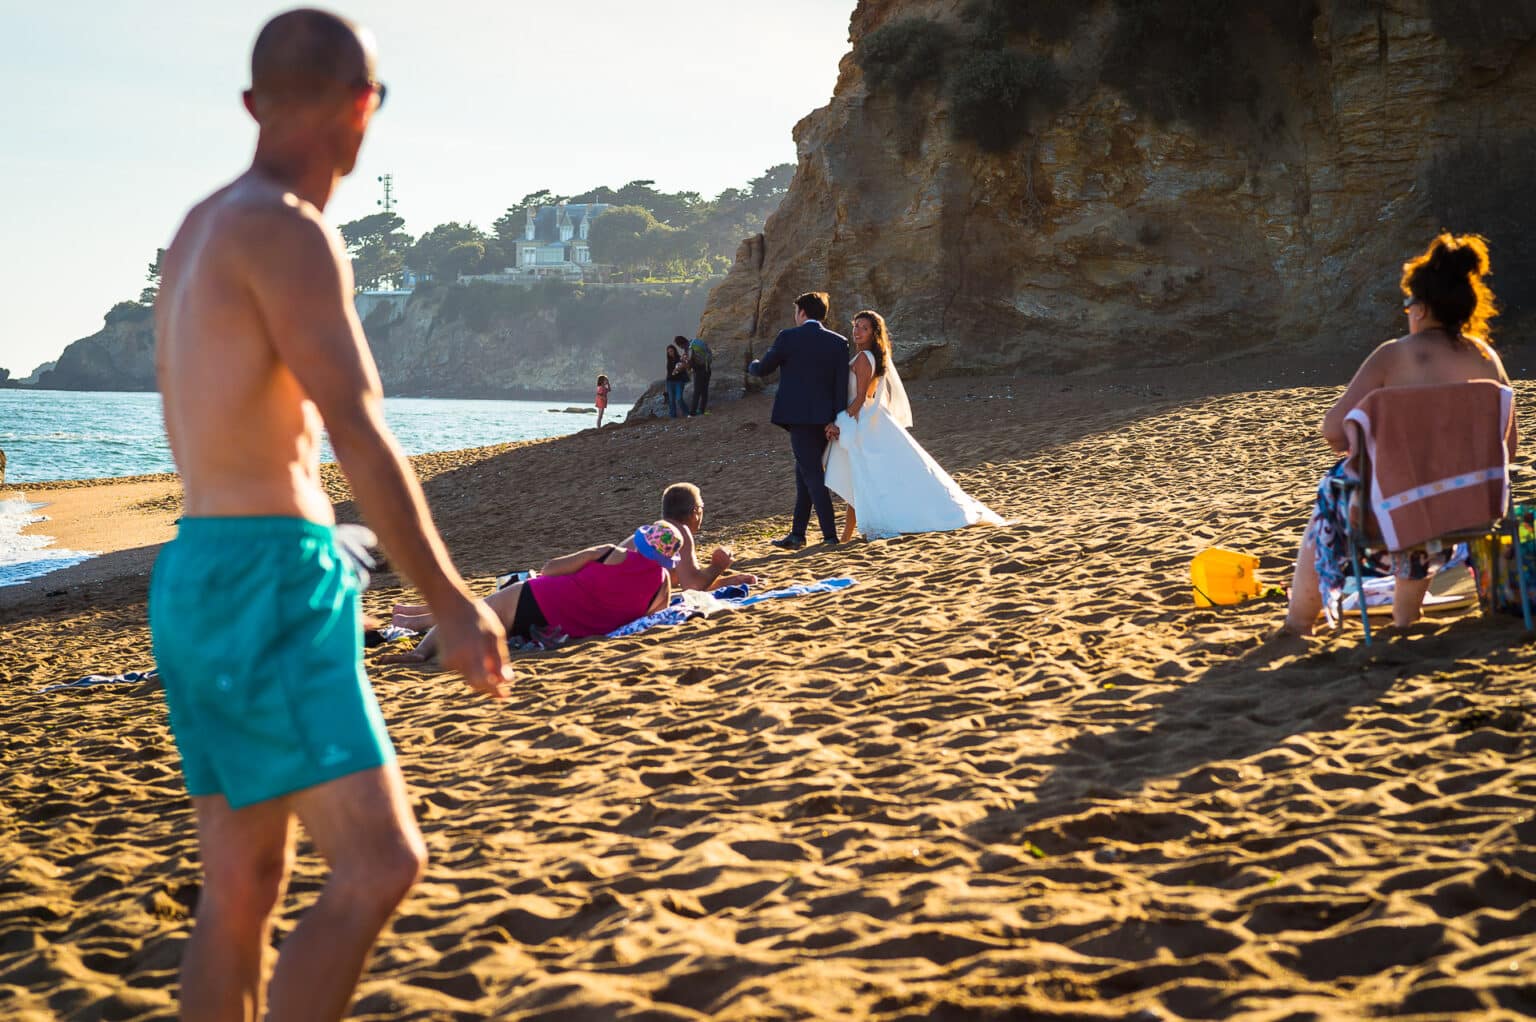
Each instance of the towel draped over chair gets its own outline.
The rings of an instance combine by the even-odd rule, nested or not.
[[[1350,437],[1349,474],[1367,484],[1365,533],[1392,551],[1409,550],[1443,536],[1487,526],[1502,517],[1510,501],[1509,463],[1514,458],[1513,395],[1511,388],[1492,379],[1464,383],[1382,388],[1370,393],[1346,416]]]

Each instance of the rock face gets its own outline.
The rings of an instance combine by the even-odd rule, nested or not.
[[[902,19],[923,18],[958,37],[970,31],[978,4],[964,0],[861,0],[851,21],[854,52],[844,58],[832,101],[795,127],[799,164],[790,192],[761,234],[746,241],[704,313],[700,332],[716,346],[715,392],[741,391],[743,356],[763,352],[777,331],[792,324],[792,298],[807,289],[832,293],[832,326],[846,331],[852,312],[870,306],[887,316],[898,358],[920,372],[1073,371],[1128,365],[1181,364],[1260,349],[1282,352],[1327,347],[1354,355],[1403,330],[1397,281],[1402,263],[1442,228],[1491,236],[1496,274],[1492,283],[1509,314],[1494,325],[1510,330],[1525,299],[1536,299],[1536,207],[1528,196],[1536,167],[1536,18],[1489,0],[1323,0],[1284,11],[1300,29],[1281,41],[1251,13],[1229,15],[1234,97],[1251,83],[1256,89],[1201,125],[1170,115],[1134,90],[1105,83],[1136,78],[1113,48],[1119,24],[1150,6],[1125,0],[1092,3],[1067,35],[1049,40],[1012,25],[1004,44],[1015,53],[1049,57],[1061,76],[1061,96],[1010,149],[995,153],[956,136],[952,92],[942,80],[921,82],[906,96],[869,82],[858,58],[861,40]]]
[[[562,284],[531,289],[490,284],[421,289],[398,309],[399,302],[375,309],[364,321],[387,394],[398,396],[506,398],[559,398],[591,394],[598,374],[605,373],[617,393],[638,393],[664,374],[664,349],[675,335],[695,332],[711,282],[672,285],[572,287]],[[69,390],[150,391],[156,389],[153,322],[147,310],[118,309],[101,332],[67,346],[52,369],[40,374],[40,388]]]
[[[32,373],[20,381],[23,385],[36,385],[39,381],[43,373],[53,370],[57,364],[57,360],[53,361],[47,361],[34,368]]]
[[[151,391],[156,389],[153,323],[147,309],[142,317],[110,322],[98,333],[73,342],[62,352],[53,368],[38,373],[37,386],[42,389],[98,391]]]
[[[417,293],[400,316],[383,325],[365,324],[387,389],[390,394],[444,397],[555,397],[592,392],[598,374],[606,374],[616,392],[636,394],[665,373],[664,348],[679,334],[693,335],[711,285],[704,283],[642,286],[588,285],[576,289],[559,283],[544,292],[489,283]]]

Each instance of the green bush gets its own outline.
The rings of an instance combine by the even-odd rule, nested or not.
[[[153,314],[153,307],[134,301],[124,301],[116,304],[104,315],[105,324],[109,326],[121,323],[127,323],[140,322],[151,318]]]
[[[892,21],[867,34],[856,46],[855,56],[871,92],[890,90],[901,98],[909,97],[920,85],[941,79],[946,53],[951,41],[949,29],[927,18],[911,17]]]
[[[541,303],[533,288],[514,285],[507,286],[485,281],[475,281],[468,284],[448,287],[438,314],[438,322],[449,323],[459,320],[476,332],[486,332],[497,320],[520,317],[537,309]]]
[[[1031,113],[1055,107],[1064,97],[1064,85],[1059,71],[1049,58],[1038,55],[1026,55],[1011,50],[985,49],[969,54],[953,68],[948,80],[952,128],[957,137],[972,141],[989,152],[1003,152],[1011,148],[1028,134]]]
[[[1134,104],[1161,122],[1182,120],[1201,128],[1218,126],[1229,111],[1242,110],[1249,119],[1263,123],[1258,102],[1264,92],[1259,55],[1277,48],[1288,62],[1303,63],[1313,58],[1312,25],[1318,13],[1318,0],[1257,0],[1237,6],[1225,0],[1113,0],[1117,21],[1104,63],[1103,82],[1121,89]]]
[[[1092,5],[1056,0],[974,0],[964,16],[977,24],[977,39],[990,48],[1002,48],[1011,34],[1028,34],[1046,42],[1058,42],[1071,36]]]

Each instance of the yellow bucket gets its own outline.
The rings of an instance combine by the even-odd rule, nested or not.
[[[1210,548],[1197,555],[1190,566],[1195,606],[1208,607],[1214,604],[1236,604],[1262,595],[1263,590],[1257,576],[1258,558],[1222,548]]]

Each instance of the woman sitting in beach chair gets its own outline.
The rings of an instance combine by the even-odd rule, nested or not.
[[[1372,392],[1385,388],[1495,380],[1507,387],[1509,378],[1488,339],[1488,322],[1497,312],[1492,294],[1483,278],[1490,272],[1486,240],[1474,235],[1454,236],[1444,232],[1419,256],[1405,264],[1400,282],[1410,334],[1381,344],[1361,365],[1348,387],[1323,418],[1322,433],[1332,450],[1342,455],[1350,450],[1345,420]],[[1319,485],[1314,511],[1304,533],[1295,568],[1284,631],[1299,635],[1310,634],[1331,593],[1341,588],[1349,558],[1348,509],[1342,506],[1335,480],[1346,478],[1345,458],[1340,460]],[[1393,617],[1395,626],[1406,627],[1418,619],[1429,584],[1431,560],[1421,549],[1377,554],[1372,567],[1395,576]],[[1514,419],[1510,414],[1506,449],[1514,451]],[[1424,435],[1422,443],[1434,444],[1436,436]]]
[[[539,575],[494,592],[485,601],[497,614],[511,639],[527,643],[555,633],[573,639],[605,634],[668,605],[670,597],[669,569],[676,568],[685,545],[683,531],[664,519],[641,527],[620,543],[590,548],[547,561]],[[436,646],[435,630],[429,630],[414,651],[380,658],[383,663],[419,663],[432,659]],[[427,608],[398,607],[393,622],[397,627],[417,629],[433,624]]]

